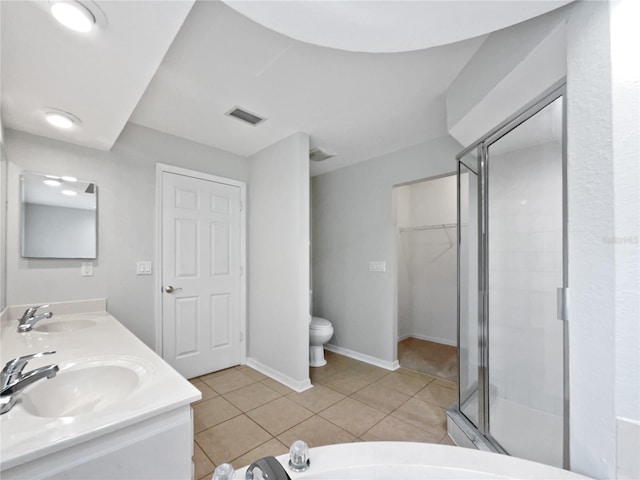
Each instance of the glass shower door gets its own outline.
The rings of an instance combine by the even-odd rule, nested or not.
[[[459,161],[458,184],[458,220],[459,224],[458,235],[458,272],[459,284],[458,307],[459,337],[458,341],[459,369],[459,409],[475,426],[479,426],[479,403],[481,399],[479,392],[479,363],[480,359],[478,345],[479,323],[478,266],[479,254],[478,231],[478,207],[479,201],[477,152],[473,151]]]
[[[487,207],[486,238],[488,357],[488,433],[508,454],[561,467],[563,463],[563,402],[564,398],[563,339],[564,322],[557,319],[557,288],[563,286],[563,198],[562,101],[562,96],[499,138],[487,140],[486,181]]]

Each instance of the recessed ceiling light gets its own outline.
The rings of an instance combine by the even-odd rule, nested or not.
[[[61,179],[67,182],[76,182],[79,180],[75,177],[69,176],[62,176]]]
[[[78,123],[78,119],[72,115],[65,112],[59,111],[49,111],[45,113],[45,117],[48,123],[58,128],[69,129],[74,126],[74,124]]]
[[[86,7],[80,3],[75,1],[56,1],[51,3],[50,8],[52,14],[56,20],[68,28],[79,32],[86,33],[90,31],[96,22],[94,15]]]
[[[44,180],[44,183],[49,186],[57,186],[61,185],[61,182],[51,179],[47,179],[49,180]]]
[[[72,190],[63,190],[61,193],[65,195],[72,196],[73,196],[77,195],[77,192]]]

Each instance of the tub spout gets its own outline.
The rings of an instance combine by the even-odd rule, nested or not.
[[[280,463],[272,456],[267,456],[251,464],[246,471],[246,480],[254,480],[254,469],[258,468],[262,473],[262,477],[266,480],[292,480]]]

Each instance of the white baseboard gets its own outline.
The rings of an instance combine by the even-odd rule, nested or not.
[[[299,393],[309,389],[313,386],[308,378],[302,381],[296,380],[273,369],[253,358],[248,357],[246,361],[246,365],[273,379]]]
[[[408,338],[413,338],[451,346],[457,347],[457,340],[452,340],[435,337],[423,335],[415,334],[409,334],[398,338],[398,342],[399,342]]]
[[[397,341],[398,342],[405,340],[408,338],[412,337],[412,335],[410,334],[404,334],[406,335],[398,336]]]
[[[376,366],[392,371],[397,370],[400,366],[397,360],[391,362],[379,359],[375,357],[357,352],[341,347],[329,344],[325,344],[324,346],[327,350]]]

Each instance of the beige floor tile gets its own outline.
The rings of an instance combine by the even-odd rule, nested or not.
[[[246,413],[248,416],[271,434],[276,436],[298,424],[310,417],[313,416],[313,412],[310,411],[296,403],[286,397],[281,397],[273,401]]]
[[[380,411],[351,398],[347,398],[319,413],[319,415],[337,425],[348,432],[358,437],[368,430],[374,425],[384,418],[386,414]]]
[[[332,376],[339,374],[344,374],[351,370],[347,367],[341,367],[336,364],[328,364],[322,367],[310,367],[309,370],[310,379],[314,385],[315,384]]]
[[[218,396],[218,393],[216,392],[201,380],[191,380],[190,382],[200,391],[202,395],[202,399],[195,403],[199,403]]]
[[[348,372],[344,374],[333,375],[319,382],[324,385],[347,396],[352,394],[368,385],[372,383],[367,377],[358,373]]]
[[[212,399],[197,403],[193,406],[194,412],[194,430],[196,433],[223,422],[240,414],[242,412],[222,397],[219,396]]]
[[[261,383],[276,391],[282,395],[287,395],[295,391],[286,386],[270,378],[266,378],[268,379],[262,381]]]
[[[199,377],[198,376],[196,380],[206,381],[207,380],[227,374],[240,369],[240,366],[233,366],[235,367],[231,367],[206,374]]]
[[[409,399],[411,397],[406,394],[385,388],[377,384],[372,384],[360,390],[352,395],[352,398],[362,402],[385,413],[390,413]]]
[[[415,397],[413,397],[392,413],[391,415],[404,421],[441,437],[446,431],[446,410],[440,407],[423,401]]]
[[[457,401],[457,391],[453,389],[434,383],[428,385],[415,395],[417,397],[425,401],[439,406],[448,409],[451,405]]]
[[[198,445],[194,443],[194,459],[193,457],[195,473],[195,478],[199,479],[205,476],[211,477],[214,470],[215,466]]]
[[[392,390],[411,396],[415,395],[419,391],[426,386],[430,381],[426,377],[409,375],[397,372],[393,372],[375,382],[375,385],[379,386],[385,389]]]
[[[208,378],[203,378],[203,381],[215,391],[222,395],[249,385],[256,383],[256,380],[238,369],[232,369],[224,374]]]
[[[270,378],[256,370],[248,366],[242,366],[238,369],[243,373],[258,381],[262,381],[268,378]]]
[[[268,441],[247,453],[235,459],[231,462],[234,468],[238,469],[249,465],[253,462],[261,458],[268,456],[278,456],[288,452],[289,448],[273,437],[272,439]]]
[[[282,395],[262,383],[258,382],[228,393],[223,396],[235,406],[244,412],[246,412],[278,398]]]
[[[435,383],[442,386],[457,390],[458,386],[457,383],[454,382],[441,379],[437,378],[439,379],[436,379],[434,383]]]
[[[361,439],[365,441],[406,441],[432,443],[437,443],[442,439],[440,435],[429,432],[410,424],[398,418],[392,416],[388,416],[371,428],[371,429],[361,436]]]
[[[375,366],[360,362],[360,364],[351,370],[366,379],[372,383],[389,374],[391,371]]]
[[[314,387],[301,393],[293,393],[287,396],[290,399],[295,402],[316,413],[323,410],[345,398],[345,395],[342,394],[320,384],[316,384]]]
[[[245,415],[241,415],[232,419],[203,431],[195,435],[195,440],[207,456],[217,465],[230,461],[241,456],[269,440],[271,437],[267,432]]]
[[[446,445],[456,446],[455,442],[450,438],[448,434],[445,434],[443,438],[441,439],[440,443]]]
[[[332,423],[318,416],[314,416],[286,431],[277,437],[284,445],[290,445],[296,440],[303,440],[311,447],[341,443],[346,443],[356,441],[356,437],[340,428]]]
[[[426,373],[406,368],[402,367],[398,369],[394,372],[400,373],[411,376],[425,379],[429,383],[430,383],[439,379],[438,378],[431,375],[426,374]]]

